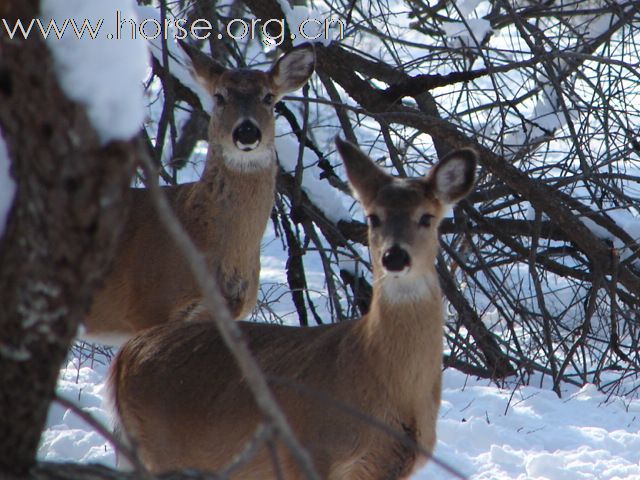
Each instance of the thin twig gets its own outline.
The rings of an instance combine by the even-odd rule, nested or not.
[[[261,447],[263,447],[270,437],[272,437],[274,432],[272,426],[263,424],[259,425],[255,432],[253,437],[245,446],[241,452],[237,454],[229,465],[219,471],[218,474],[223,478],[227,478],[239,470],[251,461]]]
[[[209,273],[204,257],[194,244],[179,222],[166,198],[160,189],[156,178],[153,174],[153,164],[148,156],[142,155],[140,160],[147,177],[147,186],[157,214],[178,248],[184,256],[203,294],[203,304],[211,314],[222,338],[234,356],[259,408],[276,430],[306,478],[313,480],[320,480],[309,455],[296,438],[270,389],[258,364],[250,352],[237,323],[232,320],[214,276]]]
[[[72,411],[75,415],[79,417],[92,428],[107,440],[114,448],[118,454],[122,454],[133,466],[137,475],[144,479],[151,479],[150,474],[140,459],[135,450],[125,443],[119,438],[113,434],[111,430],[105,426],[91,414],[82,410],[82,408],[73,402],[55,393],[54,396],[54,401],[63,407]]]

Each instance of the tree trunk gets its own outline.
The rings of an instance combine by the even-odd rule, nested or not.
[[[130,181],[135,150],[134,143],[114,143],[101,147],[82,107],[68,100],[58,86],[49,54],[41,38],[34,34],[27,40],[12,39],[0,34],[0,126],[12,163],[11,173],[16,183],[16,194],[4,235],[0,240],[0,415],[0,477],[18,477],[25,474],[35,461],[37,448],[60,367],[95,289],[109,264],[122,223],[123,194]],[[18,17],[27,23],[38,14],[38,1],[13,0],[0,4],[0,16],[12,25]]]

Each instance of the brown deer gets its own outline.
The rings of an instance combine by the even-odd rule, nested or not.
[[[247,69],[227,69],[196,49],[182,44],[190,58],[192,72],[196,78],[212,95],[215,101],[208,132],[209,148],[204,171],[200,181],[163,188],[175,213],[198,248],[205,254],[209,268],[216,276],[233,318],[241,318],[249,314],[256,303],[260,268],[260,242],[274,203],[276,163],[274,104],[285,94],[304,86],[313,71],[315,60],[314,49],[309,43],[294,49],[277,60],[269,72]],[[109,344],[118,344],[140,330],[165,322],[197,318],[202,312],[199,289],[185,261],[156,215],[147,189],[131,189],[130,209],[111,272],[95,298],[85,322],[84,338]]]
[[[476,153],[467,149],[455,151],[441,160],[425,178],[399,179],[386,174],[356,147],[338,138],[337,145],[345,165],[349,181],[368,218],[369,247],[373,269],[373,294],[369,314],[355,320],[315,327],[297,327],[241,322],[241,327],[250,348],[274,388],[274,392],[297,437],[308,450],[322,479],[404,479],[427,459],[418,455],[413,445],[430,452],[434,448],[437,413],[440,404],[443,327],[442,297],[434,264],[438,250],[438,225],[447,207],[464,197],[474,185]],[[144,332],[124,345],[112,365],[109,381],[118,424],[137,443],[143,464],[156,473],[186,467],[217,471],[229,463],[250,439],[263,419],[229,351],[210,321],[163,325]],[[231,478],[298,478],[302,476],[289,455],[278,444],[281,477],[275,471],[268,448],[263,446],[248,464],[243,465]],[[392,436],[351,413],[356,410],[398,432],[401,436]]]

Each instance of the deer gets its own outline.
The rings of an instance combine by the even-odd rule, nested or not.
[[[215,277],[233,317],[238,320],[248,315],[257,303],[260,265],[260,243],[275,200],[276,153],[274,145],[275,127],[274,105],[286,94],[302,87],[310,77],[315,67],[315,53],[311,43],[298,46],[279,58],[267,72],[246,68],[228,69],[194,47],[181,43],[189,59],[191,73],[215,100],[208,129],[209,146],[204,170],[199,181],[162,187],[175,213],[195,244],[205,255],[209,269]],[[202,312],[200,291],[185,261],[157,216],[148,190],[131,188],[128,217],[117,248],[113,265],[102,287],[95,296],[81,331],[81,338],[118,346],[139,331],[161,323],[196,319]]]
[[[321,479],[404,479],[428,460],[420,451],[432,452],[436,439],[436,424],[441,395],[443,323],[443,300],[434,263],[439,249],[438,224],[449,207],[465,197],[474,185],[477,154],[471,149],[452,150],[423,177],[399,178],[386,173],[356,146],[337,137],[337,148],[343,160],[349,182],[368,219],[368,238],[373,279],[373,292],[369,312],[360,318],[312,327],[299,327],[247,322],[239,322],[247,345],[263,371],[295,435],[308,452]],[[118,430],[138,447],[141,462],[154,473],[187,467],[215,471],[227,466],[252,438],[263,418],[236,364],[211,322],[200,321],[162,325],[145,331],[124,344],[109,369],[108,384]],[[303,476],[290,456],[276,440],[279,465],[275,468],[267,446],[263,446],[230,477],[236,479],[295,479]],[[392,436],[351,412],[357,411],[399,433]]]

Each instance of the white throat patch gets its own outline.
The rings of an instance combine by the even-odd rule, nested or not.
[[[400,272],[399,274],[387,273],[380,281],[381,293],[383,298],[388,302],[394,304],[409,303],[414,302],[437,295],[438,277],[432,274],[416,276]]]
[[[242,151],[238,149],[233,149],[231,152],[223,151],[222,156],[226,166],[235,171],[242,172],[248,172],[265,169],[271,166],[275,161],[275,149],[269,147],[265,148],[248,151]]]

